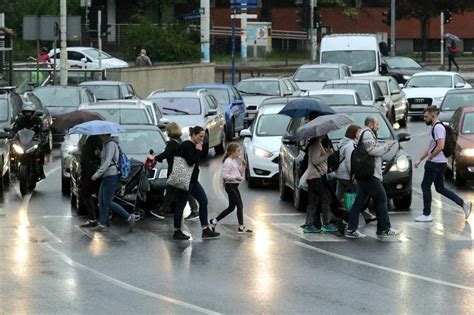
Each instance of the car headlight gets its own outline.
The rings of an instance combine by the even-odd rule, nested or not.
[[[24,150],[23,149],[20,145],[16,144],[13,144],[13,148],[16,153],[19,154],[24,154]]]
[[[30,153],[34,151],[38,148],[38,146],[36,143],[34,146],[29,148],[29,149],[26,150],[26,153]]]
[[[470,148],[472,149],[463,149],[460,154],[461,156],[468,157],[474,157],[474,149]]]
[[[254,149],[254,154],[257,156],[265,158],[269,158],[272,157],[273,154],[270,152],[260,148],[256,147]]]
[[[411,76],[407,75],[403,75],[403,79],[406,80],[412,79],[411,78]]]
[[[77,151],[78,150],[78,146],[76,145],[67,145],[65,149],[67,153],[71,154],[72,153]]]
[[[160,179],[167,178],[167,171],[169,170],[165,169],[161,169],[159,173],[159,177],[158,178]]]
[[[433,98],[436,102],[437,101],[441,102],[443,100],[444,96],[440,96],[442,97],[435,97]]]
[[[188,127],[183,127],[181,130],[182,134],[182,138],[183,140],[187,140],[188,139],[190,135],[189,130],[190,126],[186,126]]]
[[[409,161],[408,157],[405,155],[400,155],[396,160],[395,164],[390,168],[391,173],[393,171],[395,171],[404,172],[408,170],[410,164]]]

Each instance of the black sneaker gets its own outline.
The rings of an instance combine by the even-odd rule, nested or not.
[[[195,212],[191,212],[184,220],[189,221],[193,221],[199,218],[199,213]]]
[[[92,228],[97,226],[98,222],[95,220],[88,220],[87,222],[79,226],[82,228]]]
[[[150,214],[157,218],[161,220],[164,220],[165,218],[164,213],[163,213],[159,210],[149,210]]]
[[[250,229],[249,229],[246,227],[240,228],[239,226],[238,230],[238,234],[251,234],[254,232]]]
[[[203,229],[202,234],[202,239],[214,239],[219,237],[220,233],[213,231],[210,227]]]
[[[191,237],[185,234],[180,230],[178,230],[174,232],[173,237],[174,240],[189,240],[190,238]]]

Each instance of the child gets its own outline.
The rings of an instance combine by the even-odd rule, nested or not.
[[[240,193],[238,188],[239,184],[243,179],[243,174],[245,162],[240,156],[241,152],[240,147],[237,143],[230,143],[227,147],[223,160],[222,178],[224,182],[224,186],[229,198],[229,204],[228,208],[224,210],[214,219],[210,220],[211,225],[216,226],[218,222],[228,215],[237,207],[237,216],[239,225],[238,232],[240,234],[248,234],[253,233],[253,231],[245,227],[243,221],[243,205]]]

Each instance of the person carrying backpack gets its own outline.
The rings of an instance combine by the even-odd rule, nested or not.
[[[109,208],[127,220],[131,232],[132,231],[135,223],[135,214],[130,214],[121,206],[113,201],[119,181],[120,173],[119,174],[120,166],[120,150],[118,144],[118,140],[112,138],[110,134],[100,135],[97,138],[104,144],[101,153],[101,165],[91,178],[93,182],[102,177],[102,182],[100,186],[99,195],[99,223],[92,230],[99,231],[106,231],[108,228],[108,214]]]
[[[368,116],[365,120],[365,127],[361,132],[357,148],[355,148],[351,156],[351,172],[357,180],[356,191],[356,197],[349,214],[349,218],[348,227],[345,234],[346,238],[364,238],[367,236],[358,230],[359,213],[366,208],[369,198],[372,198],[375,204],[377,219],[377,236],[382,237],[391,237],[398,236],[400,232],[392,228],[390,222],[388,212],[386,191],[383,186],[382,163],[382,157],[396,142],[388,142],[384,145],[380,145],[377,140],[377,132],[379,128],[379,122],[374,116]]]
[[[421,185],[423,196],[423,214],[415,219],[416,222],[432,222],[433,218],[431,214],[431,207],[432,199],[431,186],[434,183],[437,192],[453,201],[463,209],[466,221],[472,210],[472,201],[465,201],[458,195],[444,186],[444,178],[447,168],[447,156],[452,155],[453,140],[447,132],[447,128],[438,120],[438,109],[433,106],[429,106],[424,111],[424,120],[426,124],[432,126],[429,135],[429,145],[420,158],[415,163],[415,168],[418,168],[421,163],[425,158],[427,159],[424,170],[424,176]]]

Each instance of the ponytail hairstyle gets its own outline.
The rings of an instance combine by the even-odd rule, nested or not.
[[[200,126],[189,127],[189,132],[190,136],[196,135],[204,131],[204,129]]]
[[[226,148],[226,153],[225,153],[223,158],[223,162],[232,154],[240,147],[238,143],[230,143]]]

